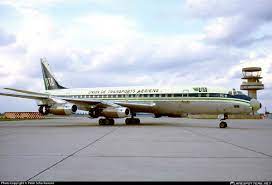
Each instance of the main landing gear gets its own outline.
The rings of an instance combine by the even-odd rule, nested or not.
[[[225,120],[228,119],[228,115],[226,113],[225,115],[224,113],[223,118],[220,119],[219,127],[222,128],[226,128],[227,126],[227,122],[226,124]]]
[[[140,124],[140,119],[138,118],[126,118],[125,122],[127,126],[128,125],[136,125]]]
[[[99,125],[114,125],[114,119],[110,118],[103,118],[99,119]]]
[[[103,118],[99,119],[99,125],[114,125],[114,119],[110,118]],[[140,119],[138,118],[126,118],[125,122],[127,126],[128,125],[136,125],[140,124]]]
[[[135,115],[136,117],[136,113],[135,112],[131,112],[131,118],[126,118],[125,122],[127,126],[128,125],[139,125],[140,123],[140,119],[138,118],[134,118]]]
[[[126,118],[125,121],[126,125],[139,125],[140,123],[140,119],[138,118],[134,118],[135,115],[136,117],[136,113],[131,113],[131,118]],[[114,119],[112,118],[106,118],[108,117],[99,119],[99,125],[114,125]],[[98,117],[98,113],[97,115],[94,111],[90,111],[90,113],[89,113],[92,118],[96,118]]]

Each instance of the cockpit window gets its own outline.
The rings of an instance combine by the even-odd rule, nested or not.
[[[237,91],[237,94],[240,95],[246,95],[241,91]]]
[[[236,98],[250,101],[252,99],[250,97],[246,95],[241,91],[237,91],[234,89],[231,91],[229,91],[228,96],[228,97],[232,98]]]
[[[246,95],[241,91],[236,91],[234,88],[233,90],[228,92],[229,95]]]

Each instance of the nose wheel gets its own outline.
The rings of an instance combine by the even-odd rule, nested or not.
[[[221,121],[219,125],[220,128],[226,128],[227,127],[227,123],[225,121]]]
[[[221,117],[219,125],[220,128],[226,128],[227,126],[227,124],[225,120],[229,119],[228,118],[228,115],[226,114],[224,114],[223,117]]]

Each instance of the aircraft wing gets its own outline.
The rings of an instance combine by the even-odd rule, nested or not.
[[[49,94],[35,92],[31,91],[24,90],[12,88],[4,88],[4,89],[13,91],[27,94],[38,95],[47,95]]]
[[[4,93],[0,92],[0,95],[4,96],[15,97],[23,98],[27,99],[40,100],[51,100],[57,103],[62,100],[64,100],[68,102],[77,104],[86,105],[95,105],[101,103],[101,101],[91,100],[76,99],[72,98],[65,98],[54,96],[48,96],[47,94],[31,92],[30,94],[26,91],[23,92],[27,93],[28,94],[22,94]],[[24,91],[23,90],[13,90],[15,91],[22,92]],[[9,90],[11,89],[7,88],[5,89],[9,89]]]
[[[131,111],[138,112],[152,112],[150,113],[154,112],[154,109],[156,105],[155,103],[147,103],[131,102],[132,103],[128,102],[114,102],[115,104],[125,107],[129,108]]]
[[[131,110],[137,112],[153,112],[153,108],[154,108],[156,104],[154,103],[148,103],[130,102],[118,102],[111,100],[110,101],[104,100],[103,101],[90,99],[81,99],[67,98],[63,98],[65,101],[79,105],[87,107],[91,105],[101,108],[112,107],[120,107],[120,106],[129,108]]]
[[[86,107],[83,109],[89,110],[90,107],[106,108],[107,107],[120,107],[120,106],[129,108],[131,111],[138,112],[153,112],[153,108],[154,108],[156,104],[154,103],[150,103],[130,102],[116,102],[112,100],[110,101],[104,100],[86,99],[70,98],[66,98],[55,96],[50,96],[47,94],[29,91],[10,88],[5,88],[5,89],[23,93],[26,93],[24,94],[3,93],[0,92],[0,95],[6,96],[23,98],[37,100],[44,101],[48,100],[52,102],[59,103],[64,103],[65,101],[76,105],[80,105],[80,107]]]
[[[44,100],[48,99],[48,96],[42,95],[31,95],[19,94],[5,93],[1,93],[0,91],[0,95],[14,97],[24,98],[29,99],[40,100]]]
[[[104,106],[102,104],[103,104],[102,101],[90,99],[85,99],[69,98],[61,98],[61,99],[66,101],[72,103],[84,106],[85,105],[87,106],[92,105],[96,105],[100,104],[101,107],[107,107],[106,103]]]
[[[88,106],[92,105],[96,107],[102,108],[111,107],[118,107],[123,106],[121,107],[126,107],[135,112],[153,112],[153,108],[157,105],[154,103],[149,103],[131,102],[119,102],[111,100],[109,101],[105,100],[99,101],[101,100],[85,99],[81,99],[67,98],[63,98],[65,101],[76,104],[79,104],[83,106]]]
[[[112,105],[105,103],[101,102],[103,101],[89,99],[89,100],[84,99],[66,98],[65,98],[54,96],[51,97],[46,94],[29,91],[21,90],[9,88],[4,88],[8,90],[14,90],[12,91],[27,93],[25,94],[20,94],[8,93],[4,93],[0,92],[0,95],[5,96],[23,98],[27,99],[40,100],[50,100],[57,103],[59,102],[63,103],[63,101],[62,100],[79,105],[89,107],[87,106],[94,105],[98,105],[99,103],[99,107],[107,107]]]

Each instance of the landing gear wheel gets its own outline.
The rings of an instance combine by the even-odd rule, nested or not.
[[[104,125],[105,124],[104,121],[106,119],[99,119],[99,125]]]
[[[89,110],[89,116],[92,118],[98,118],[99,116],[99,112],[97,110],[91,109],[93,110]]]
[[[128,125],[136,125],[140,124],[140,119],[138,118],[126,118],[125,123]]]
[[[140,119],[139,118],[135,118],[136,124],[140,124]]]
[[[109,125],[114,125],[114,119],[108,119],[109,121]]]
[[[126,117],[125,122],[127,125],[130,124],[131,121],[129,121],[133,118],[127,118]]]
[[[114,119],[105,119],[101,118],[100,120],[99,118],[99,125],[114,125]]]
[[[220,128],[226,128],[227,127],[227,123],[223,121],[221,121],[219,125]]]

